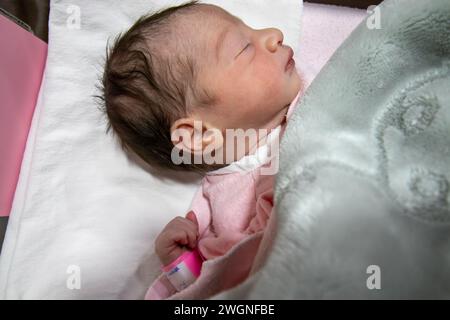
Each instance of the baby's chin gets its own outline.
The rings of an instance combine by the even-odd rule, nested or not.
[[[283,102],[280,102],[280,108],[277,114],[273,118],[274,127],[284,123],[286,119],[290,106],[301,90],[303,90],[302,86],[302,82],[299,75],[298,76],[298,72],[296,77],[291,77],[288,84],[288,89],[284,97]]]
[[[286,116],[288,112],[290,104],[289,105],[285,105],[281,108],[278,111],[271,119],[267,125],[265,127],[268,129],[273,129],[285,123],[286,119]]]
[[[287,103],[290,104],[295,98],[298,94],[298,92],[303,90],[303,82],[301,78],[297,69],[295,69],[287,81],[288,93]]]

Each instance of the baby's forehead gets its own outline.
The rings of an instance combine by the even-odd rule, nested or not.
[[[198,13],[204,14],[205,16],[224,19],[232,19],[237,18],[229,12],[219,6],[207,4],[199,4],[198,8],[196,9]]]
[[[216,41],[219,34],[223,32],[224,29],[228,28],[232,25],[236,25],[242,21],[240,19],[219,7],[214,5],[200,4],[196,10],[184,16],[178,21],[181,24],[175,27],[179,33],[177,38],[185,40],[193,46],[198,45],[202,47],[211,45]]]
[[[185,54],[195,60],[200,64],[212,62],[211,59],[215,58],[215,48],[219,38],[222,33],[231,26],[239,24],[241,20],[218,6],[202,4],[198,4],[196,9],[179,16],[171,27],[170,34],[165,43],[165,49],[159,48],[164,51],[169,55]]]
[[[217,31],[227,25],[239,23],[241,20],[227,11],[220,7],[214,5],[204,4],[199,4],[195,11],[194,11],[192,15],[187,15],[184,20],[184,23],[195,27],[197,31],[209,31],[213,33]]]

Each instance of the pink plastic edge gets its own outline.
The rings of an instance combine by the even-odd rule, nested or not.
[[[161,268],[162,272],[168,272],[174,268],[181,263],[184,262],[189,269],[196,278],[200,275],[201,268],[203,261],[203,260],[198,250],[194,250],[192,251],[187,251],[168,265]]]

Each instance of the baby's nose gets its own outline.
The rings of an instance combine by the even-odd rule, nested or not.
[[[268,28],[267,31],[266,46],[269,51],[274,52],[283,44],[284,36],[282,32],[278,29],[274,28]]]

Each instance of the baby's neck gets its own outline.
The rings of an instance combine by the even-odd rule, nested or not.
[[[231,134],[225,134],[224,143],[224,148],[218,152],[223,152],[224,158],[227,164],[237,161],[246,156],[255,154],[257,150],[265,145],[270,141],[273,143],[275,138],[279,144],[282,133],[287,121],[286,113],[288,112],[286,108],[281,115],[281,117],[277,117],[277,121],[272,123],[269,129],[260,129],[258,130],[254,129],[242,130],[239,132],[236,131]],[[227,154],[227,150],[231,149],[234,151],[230,154]]]
[[[284,127],[287,122],[287,114],[289,109],[289,105],[280,111],[270,124],[267,127],[272,129],[264,130],[258,133],[257,143],[253,144],[253,145],[246,149],[246,152],[244,156],[249,155],[255,153],[257,149],[263,146],[267,143],[267,137],[275,130],[279,127]],[[281,137],[280,133],[277,138],[278,142]],[[285,130],[280,130],[283,131]]]

